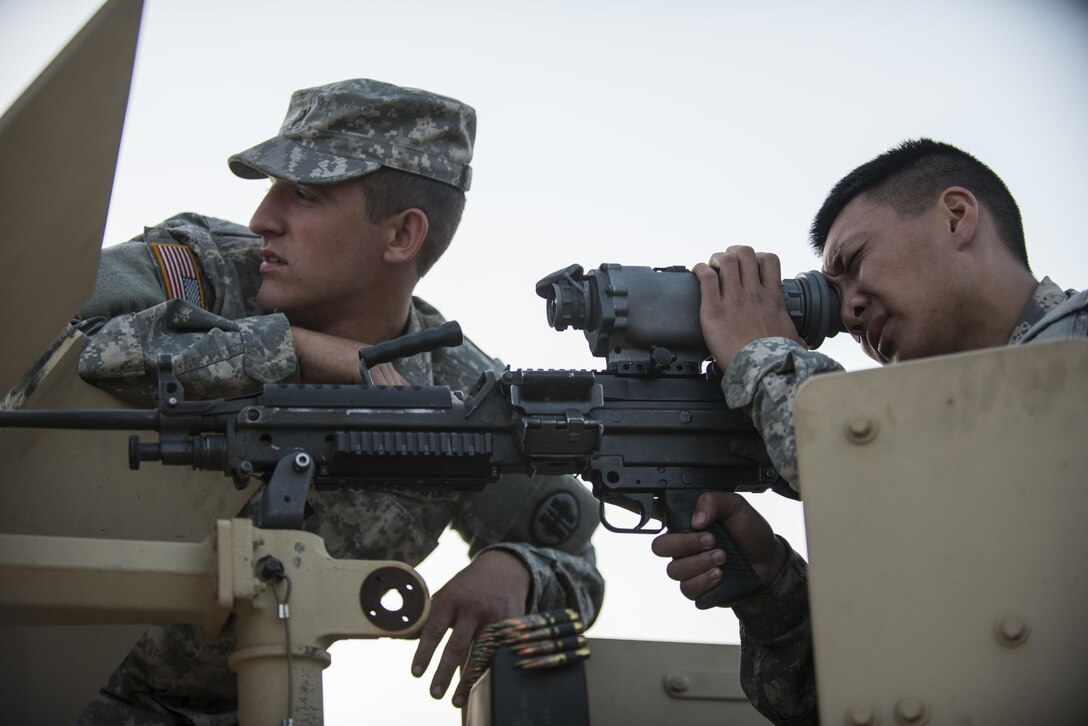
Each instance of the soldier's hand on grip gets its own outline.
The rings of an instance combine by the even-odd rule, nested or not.
[[[740,495],[728,492],[714,492],[700,495],[692,520],[693,532],[661,534],[652,542],[652,551],[658,556],[672,559],[666,569],[668,577],[680,583],[680,590],[685,597],[694,600],[719,584],[722,574],[721,566],[726,562],[726,554],[715,546],[715,537],[705,530],[716,520],[723,525],[764,585],[769,584],[781,570],[786,561],[787,553],[784,545],[775,535],[767,521]]]

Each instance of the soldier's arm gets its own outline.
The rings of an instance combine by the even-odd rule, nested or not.
[[[103,249],[94,292],[72,323],[86,336],[79,374],[86,380],[134,403],[150,404],[159,353],[171,353],[175,358],[175,369],[188,394],[195,397],[235,396],[257,392],[263,383],[297,380],[298,368],[289,326],[284,315],[261,315],[254,301],[260,283],[258,239],[242,226],[193,214],[181,214],[147,230],[134,240]]]
[[[596,524],[596,503],[579,483],[568,477],[544,476],[538,477],[506,476],[476,495],[462,498],[452,525],[470,544],[471,563],[434,595],[430,617],[422,631],[412,667],[413,675],[422,675],[446,630],[452,630],[431,683],[431,695],[439,699],[449,686],[455,669],[462,664],[481,629],[489,624],[530,613],[566,608],[577,610],[587,627],[594,620],[603,600],[603,579],[596,569],[594,551],[588,541]],[[453,696],[454,705],[460,707],[467,701],[468,685],[462,677]]]
[[[170,300],[141,311],[116,316],[88,336],[79,363],[79,374],[85,380],[131,402],[149,406],[155,384],[158,355],[168,353],[173,356],[174,372],[191,398],[219,398],[258,393],[264,383],[297,381],[298,370],[288,322],[281,314],[229,320],[180,300]]]
[[[598,524],[598,503],[580,481],[568,476],[505,476],[481,492],[462,498],[452,525],[470,545],[470,558],[492,549],[506,551],[519,559],[530,574],[530,587],[524,613],[542,612],[562,608],[578,609],[587,626],[595,620],[603,599],[604,580],[597,568],[591,538]]]
[[[478,492],[460,497],[450,525],[468,542],[471,563],[436,595],[413,662],[413,674],[422,674],[445,630],[453,629],[431,685],[432,696],[440,697],[451,681],[454,668],[462,662],[478,630],[492,622],[533,612],[565,608],[578,610],[586,626],[594,621],[602,603],[604,585],[590,540],[598,521],[596,501],[579,481],[569,476],[506,476]],[[469,390],[484,369],[503,370],[503,363],[486,355],[467,338],[462,346],[433,353],[435,382],[460,390]],[[417,299],[416,306],[424,314],[426,328],[445,322],[437,311]],[[455,692],[454,703],[461,705],[468,693],[463,680]]]
[[[817,700],[807,586],[807,566],[803,559],[790,549],[785,567],[766,589],[733,607],[741,625],[741,685],[751,703],[773,723],[800,726],[818,723]]]
[[[751,342],[739,352],[727,369],[721,383],[727,405],[731,408],[741,408],[749,415],[764,441],[769,454],[779,473],[796,491],[800,491],[793,407],[797,392],[802,384],[814,375],[844,370],[840,364],[827,356],[785,338],[767,338]]]
[[[545,611],[558,608],[577,608],[587,626],[594,621],[603,597],[603,579],[597,569],[590,539],[599,521],[597,502],[579,480],[569,476],[506,476],[483,491],[462,497],[451,524],[470,545],[470,557],[497,547],[519,558],[532,577],[526,612]],[[500,371],[505,367],[502,361],[489,356],[467,338],[461,346],[434,352],[435,380],[456,389],[469,391],[484,369]],[[416,305],[425,310],[428,328],[446,322],[436,310],[417,300]]]

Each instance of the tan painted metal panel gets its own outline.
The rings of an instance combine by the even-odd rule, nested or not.
[[[588,638],[590,657],[583,662],[589,723],[593,726],[658,726],[671,723],[708,724],[727,724],[731,726],[766,726],[767,720],[750,705],[739,686],[740,646],[734,645]],[[493,674],[489,671],[473,686],[466,714],[466,726],[501,726],[491,711]],[[509,693],[505,699],[520,704],[526,709],[543,696],[539,692],[530,696]],[[541,716],[533,723],[545,723],[547,714],[530,714]]]
[[[1088,572],[1082,563],[1088,540],[1088,341],[1065,341],[973,353],[815,379],[803,388],[797,400],[797,427],[809,552],[818,686],[822,723],[865,723],[865,709],[883,724],[910,723],[910,711],[931,723],[978,724],[1074,723],[1083,717],[1084,656],[1088,649]]]
[[[5,506],[0,508],[0,533],[144,540],[199,542],[211,534],[216,519],[233,517],[252,494],[254,485],[241,493],[219,472],[195,472],[187,468],[146,464],[138,472],[127,469],[127,432],[0,429],[0,459],[4,464],[0,478]],[[144,630],[142,626],[0,627],[0,676],[0,701],[36,716],[36,723],[71,723]],[[78,378],[76,367],[83,340],[77,335],[58,352],[58,361],[28,402],[27,408],[116,408],[120,402]],[[64,653],[64,665],[57,665],[56,653]]]
[[[43,352],[91,292],[97,267],[126,106],[142,7],[140,0],[109,0],[0,120],[0,195],[6,240],[0,248],[0,266],[9,272],[4,291],[5,309],[23,311],[4,318],[5,355],[0,360],[0,391],[7,391]],[[216,517],[234,515],[247,495],[209,474],[194,484],[194,473],[157,467],[134,474],[126,469],[126,434],[119,432],[8,431],[0,432],[1,484],[5,505],[0,510],[0,532],[198,541],[209,535]],[[13,723],[70,723],[143,631],[141,626],[0,627],[0,696]],[[80,341],[77,337],[57,352],[54,367],[27,404],[31,407],[116,407],[118,402],[77,379],[75,367]]]
[[[589,638],[590,656],[586,663],[590,721],[593,726],[666,724],[671,723],[750,725],[754,726],[768,723],[748,702],[739,686],[739,645],[601,639]]]
[[[0,269],[5,270],[4,293],[5,309],[19,312],[3,316],[4,355],[0,357],[0,392],[9,390],[92,293],[106,220],[128,95],[142,7],[142,0],[109,0],[0,119],[0,213],[6,238],[0,248]]]

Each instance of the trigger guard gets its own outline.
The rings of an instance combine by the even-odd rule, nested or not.
[[[640,520],[637,526],[632,528],[617,527],[611,524],[608,520],[605,509],[606,501],[602,498],[599,502],[599,518],[602,525],[611,532],[627,534],[633,533],[644,534],[657,534],[665,531],[665,524],[661,523],[659,527],[651,529],[646,527],[647,522],[654,521],[650,513],[649,514],[643,506],[640,516]]]

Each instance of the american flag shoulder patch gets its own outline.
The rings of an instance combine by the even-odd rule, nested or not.
[[[206,309],[203,287],[197,271],[196,261],[192,251],[187,245],[168,243],[150,243],[149,246],[159,267],[168,299],[181,299]]]

